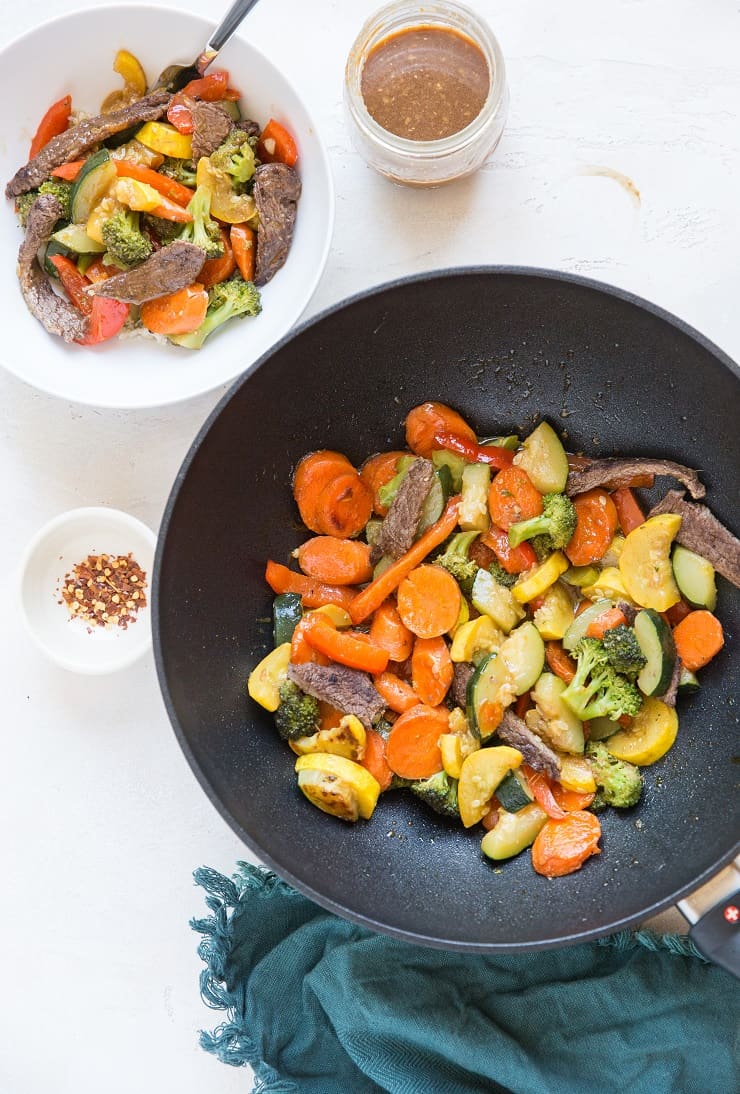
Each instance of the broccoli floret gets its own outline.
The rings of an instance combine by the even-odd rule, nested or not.
[[[422,800],[436,812],[446,816],[459,818],[458,793],[458,785],[457,780],[452,778],[442,771],[426,779],[413,782],[410,787],[411,791]]]
[[[141,213],[140,227],[155,238],[160,244],[165,245],[179,237],[182,230],[182,224],[177,222],[167,220],[159,217],[155,217],[148,213]]]
[[[510,525],[508,532],[510,544],[515,547],[527,540],[531,540],[535,537],[547,537],[543,546],[548,545],[550,552],[565,547],[572,537],[576,524],[576,513],[573,503],[564,493],[548,493],[543,498],[543,512],[538,516]]]
[[[179,234],[178,238],[194,244],[202,248],[206,253],[207,259],[220,257],[223,253],[224,249],[221,237],[221,230],[217,222],[210,216],[211,196],[210,190],[204,186],[199,186],[187,207],[188,212],[193,216],[193,221],[185,225]]]
[[[575,648],[577,663],[575,676],[562,694],[562,698],[582,721],[603,716],[615,720],[626,714],[633,716],[637,714],[642,704],[642,697],[635,685],[614,670],[609,662],[602,641],[592,638],[582,638]]]
[[[102,224],[101,235],[110,255],[117,265],[128,268],[141,264],[152,254],[153,248],[151,241],[141,232],[139,213],[128,209],[120,209]]]
[[[479,568],[478,564],[467,557],[470,547],[479,534],[476,530],[454,534],[447,544],[444,551],[434,559],[435,564],[442,566],[455,578],[465,596],[470,597],[472,592],[472,587]]]
[[[587,744],[586,754],[591,766],[599,791],[600,801],[618,808],[627,808],[636,804],[641,795],[643,783],[641,772],[635,765],[617,759],[609,751],[604,742],[597,741]]]
[[[179,159],[172,157],[165,157],[163,163],[158,169],[160,173],[186,186],[195,188],[197,184],[196,179],[196,169],[192,160]]]
[[[633,680],[646,663],[646,658],[641,649],[633,629],[625,624],[621,624],[606,631],[602,640],[604,648],[609,662],[615,670]]]
[[[232,318],[258,315],[262,309],[259,291],[252,282],[246,282],[239,277],[214,285],[209,294],[209,303],[205,319],[199,328],[190,334],[171,336],[171,341],[186,348],[200,349],[206,338],[217,328]]]
[[[314,697],[304,694],[292,681],[286,680],[279,687],[280,704],[274,714],[276,727],[283,740],[294,740],[314,734],[319,729],[319,703]]]
[[[31,190],[16,198],[15,209],[22,227],[26,226],[27,221],[30,210],[36,199],[42,194],[50,193],[56,197],[62,206],[62,211],[59,221],[69,221],[71,213],[71,195],[73,187],[71,183],[61,179],[51,178],[42,183],[38,189]]]
[[[39,194],[53,194],[57,199],[62,207],[62,211],[60,219],[67,220],[71,220],[71,197],[73,189],[73,184],[68,181],[56,178],[51,178],[42,183],[38,190]]]
[[[498,561],[494,560],[488,567],[489,572],[495,581],[499,584],[509,589],[513,587],[517,580],[519,575],[508,573]]]
[[[255,172],[256,164],[254,149],[257,138],[252,138],[244,131],[235,128],[230,134],[226,141],[209,157],[211,164],[215,169],[223,171],[230,176],[236,186],[241,187],[251,180]]]

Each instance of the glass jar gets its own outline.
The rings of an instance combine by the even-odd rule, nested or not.
[[[368,19],[352,46],[345,69],[344,101],[354,146],[370,165],[393,181],[416,186],[437,185],[463,177],[477,170],[497,146],[505,126],[509,101],[504,59],[498,42],[488,25],[472,11],[461,4],[439,0],[421,4],[416,0],[394,0]],[[455,133],[435,140],[416,140],[396,135],[381,126],[369,112],[362,94],[363,68],[371,52],[386,39],[403,31],[428,28],[451,30],[472,40],[480,49],[487,62],[489,74],[488,94],[480,111],[473,121]]]

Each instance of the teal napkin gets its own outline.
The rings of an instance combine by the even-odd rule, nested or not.
[[[739,985],[728,973],[705,962],[685,938],[626,932],[570,948],[532,954],[483,956],[428,949],[376,934],[324,911],[267,871],[242,862],[231,880],[206,867],[194,872],[212,915],[190,922],[203,936],[198,950],[206,966],[201,975],[201,994],[207,1005],[224,1012],[224,1021],[212,1032],[201,1032],[201,1045],[227,1064],[252,1066],[260,1094],[478,1094],[503,1091],[523,1094],[732,1094],[740,1088],[736,1047]]]

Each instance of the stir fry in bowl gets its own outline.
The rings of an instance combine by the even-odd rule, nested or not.
[[[93,346],[132,329],[158,336],[184,348],[199,349],[207,337],[232,318],[258,316],[261,306],[259,288],[275,275],[288,258],[301,189],[296,146],[291,134],[273,118],[264,127],[242,114],[239,91],[230,86],[228,71],[214,70],[173,95],[165,86],[149,91],[143,67],[131,53],[121,49],[113,62],[125,85],[106,96],[96,117],[74,113],[70,95],[54,103],[46,112],[30,145],[29,160],[5,186],[26,235],[19,251],[18,274],[26,306],[48,331],[70,342]]]
[[[533,869],[548,878],[571,873],[600,851],[600,810],[636,806],[644,787],[641,769],[658,761],[672,748],[678,734],[677,698],[700,688],[697,674],[724,646],[714,571],[740,587],[740,543],[701,502],[706,490],[693,469],[663,459],[594,459],[569,455],[552,427],[543,420],[528,437],[502,436],[480,440],[470,425],[448,406],[425,402],[406,416],[407,449],[372,455],[358,471],[339,451],[323,450],[307,454],[297,466],[292,489],[302,521],[313,535],[293,552],[298,571],[270,559],[265,577],[274,594],[274,648],[249,675],[249,695],[275,716],[277,731],[297,756],[298,787],[314,806],[346,821],[371,818],[380,795],[393,789],[411,792],[438,812],[470,829],[483,824],[482,852],[498,862],[530,848]],[[634,488],[650,486],[658,475],[681,483],[646,515]]]

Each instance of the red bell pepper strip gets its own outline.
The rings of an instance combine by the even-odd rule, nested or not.
[[[215,70],[204,77],[189,82],[182,90],[182,94],[205,101],[218,101],[224,99],[224,93],[228,90],[229,74],[227,70]]]
[[[178,92],[171,101],[167,111],[167,120],[182,134],[192,134],[194,130],[194,122],[191,108],[188,104],[182,92]]]
[[[449,432],[440,432],[434,434],[434,444],[439,447],[457,453],[469,462],[487,464],[499,470],[505,469],[512,465],[514,453],[508,449],[493,445],[479,445],[460,436]]]
[[[75,264],[67,256],[59,255],[51,255],[50,260],[55,267],[61,283],[70,300],[81,313],[87,316],[92,314],[92,298],[84,291],[92,284],[87,277],[80,273]]]
[[[51,175],[55,177],[61,178],[67,181],[75,181],[86,160],[79,160],[67,163],[55,168],[51,171]]]
[[[630,487],[624,487],[613,491],[611,496],[616,508],[620,527],[625,536],[643,523],[645,519],[640,503]]]
[[[50,256],[50,260],[56,268],[62,285],[71,301],[81,313],[89,318],[87,334],[79,340],[79,344],[92,345],[108,340],[118,333],[124,324],[129,314],[129,305],[117,300],[88,295],[85,290],[91,284],[90,280],[79,272],[75,264],[67,256],[56,255]]]
[[[544,811],[552,820],[563,820],[567,814],[558,804],[553,795],[548,777],[541,772],[536,771],[527,765],[522,765],[522,771],[526,776],[529,786],[532,791],[537,802]]]
[[[67,95],[51,105],[44,115],[32,140],[29,153],[29,160],[34,158],[49,142],[54,137],[61,134],[67,129],[71,110],[71,96]]]
[[[508,533],[492,524],[481,537],[481,542],[493,551],[502,567],[507,573],[514,574],[521,573],[533,567],[538,561],[533,547],[526,541],[516,547],[512,547],[509,542]]]
[[[92,300],[92,309],[89,321],[88,332],[84,338],[79,340],[80,345],[95,345],[110,339],[120,332],[128,317],[130,308],[128,304],[121,301],[95,296]]]
[[[129,177],[149,185],[159,193],[182,206],[186,206],[194,196],[195,191],[168,177],[163,175],[148,167],[125,160],[115,160],[115,166],[118,177]]]
[[[292,167],[297,162],[298,154],[296,143],[289,131],[274,119],[270,119],[261,134],[257,149],[257,155],[262,162],[281,162]]]

